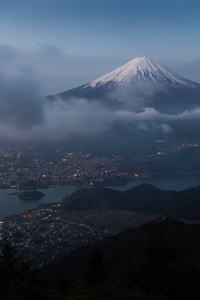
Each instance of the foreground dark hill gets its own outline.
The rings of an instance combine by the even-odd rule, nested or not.
[[[62,278],[65,278],[69,285],[76,287],[85,283],[83,273],[88,268],[89,260],[92,256],[93,251],[97,247],[102,251],[109,273],[109,279],[112,284],[119,284],[126,281],[127,279],[126,275],[127,271],[135,271],[144,263],[146,256],[144,248],[153,242],[158,243],[155,241],[160,239],[162,245],[169,245],[172,250],[173,248],[175,255],[171,262],[171,266],[177,270],[184,270],[191,262],[196,262],[200,263],[200,225],[198,224],[187,225],[179,221],[168,218],[158,218],[153,221],[135,229],[128,229],[119,234],[105,240],[98,242],[97,244],[79,248],[70,254],[64,256],[58,260],[51,263],[42,270],[41,274],[46,277],[55,284]]]
[[[200,216],[200,187],[192,188],[178,192],[176,191],[164,191],[147,184],[143,184],[123,192],[114,190],[107,188],[91,188],[78,190],[70,196],[63,199],[62,204],[63,210],[83,210],[106,209],[115,209],[149,213],[149,212],[156,213],[161,213],[170,215],[174,217],[191,219],[194,218],[198,219]]]

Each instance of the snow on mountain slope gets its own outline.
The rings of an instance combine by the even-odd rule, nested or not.
[[[170,71],[153,61],[145,57],[140,58],[136,58],[130,61],[124,65],[105,75],[83,86],[83,89],[90,87],[91,88],[102,87],[100,86],[108,85],[108,88],[116,87],[122,84],[132,84],[141,83],[141,84],[145,83],[149,85],[153,84],[161,84],[165,86],[180,87],[188,87],[192,88],[197,86],[197,84],[178,75]]]
[[[85,99],[88,101],[95,101],[108,108],[113,110],[120,109],[131,109],[135,111],[140,111],[146,107],[152,107],[160,112],[169,113],[177,113],[200,107],[200,84],[196,83],[174,73],[165,68],[152,60],[145,57],[140,58],[136,58],[113,71],[97,79],[79,87],[54,95],[48,97],[48,99],[54,100],[59,99],[66,101],[73,99]]]

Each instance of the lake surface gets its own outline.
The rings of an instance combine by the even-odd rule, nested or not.
[[[0,218],[6,216],[20,213],[32,208],[34,208],[41,204],[46,203],[50,203],[59,202],[63,199],[62,198],[71,194],[79,188],[74,186],[55,186],[57,187],[47,189],[43,189],[39,190],[42,191],[45,195],[46,196],[41,199],[37,200],[20,200],[17,196],[13,195],[9,195],[7,194],[13,193],[18,191],[19,190],[12,189],[0,190]]]
[[[0,218],[6,216],[24,212],[29,209],[34,208],[41,204],[46,203],[61,202],[62,198],[67,196],[71,194],[79,188],[74,186],[55,186],[57,187],[46,189],[40,189],[45,195],[45,197],[39,200],[26,200],[26,201],[18,199],[18,197],[14,195],[7,195],[11,193],[17,192],[17,190],[13,189],[0,190]],[[146,179],[137,179],[131,182],[126,186],[112,186],[113,189],[123,191],[144,183],[147,183],[164,190],[169,190],[169,189],[178,191],[192,187],[200,186],[200,175],[172,175],[170,176],[162,176],[154,177]]]

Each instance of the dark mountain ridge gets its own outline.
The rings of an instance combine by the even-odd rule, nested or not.
[[[117,191],[107,188],[102,188],[98,187],[78,190],[70,196],[63,199],[62,202],[62,206],[64,210],[83,210],[106,209],[126,210],[130,211],[143,212],[161,213],[170,215],[174,217],[192,219],[199,218],[200,214],[200,187],[192,188],[181,191],[180,192],[171,190],[165,191],[152,186],[148,184],[143,184],[126,191]]]
[[[127,281],[126,271],[135,271],[145,262],[146,256],[144,250],[144,248],[158,238],[160,234],[170,243],[175,252],[174,258],[172,261],[172,267],[178,270],[187,268],[188,265],[193,262],[200,263],[200,224],[187,225],[179,221],[168,218],[157,218],[151,222],[134,229],[128,229],[114,236],[108,238],[95,244],[79,248],[44,267],[41,273],[43,276],[47,276],[52,283],[58,281],[64,275],[69,284],[75,287],[83,285],[85,282],[83,275],[83,271],[88,268],[88,263],[95,248],[98,247],[102,251],[109,273],[109,279],[111,283],[117,285],[123,282]]]

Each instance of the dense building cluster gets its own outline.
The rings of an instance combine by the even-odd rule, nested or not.
[[[129,181],[138,176],[143,177],[147,173],[151,176],[159,172],[164,173],[163,169],[157,170],[139,165],[138,162],[150,162],[161,161],[168,158],[168,156],[186,148],[195,148],[200,146],[197,144],[191,144],[187,141],[183,143],[172,146],[168,145],[164,140],[158,140],[156,149],[154,153],[143,155],[134,155],[130,154],[102,156],[96,156],[91,153],[70,153],[61,148],[55,149],[48,155],[34,147],[26,147],[22,149],[8,148],[0,148],[0,188],[17,188],[25,181],[34,181],[38,182],[38,187],[43,188],[58,185],[76,185],[81,186],[104,185],[116,185],[125,184]]]
[[[120,172],[118,169],[122,157],[113,155],[111,157],[99,156],[94,157],[92,154],[76,153],[70,153],[60,149],[56,149],[52,155],[43,155],[42,152],[37,150],[33,147],[27,147],[22,150],[9,148],[0,149],[0,188],[18,188],[21,183],[28,180],[36,180],[40,185],[40,187],[47,187],[53,185],[92,185],[96,182],[100,183],[113,183],[121,178],[127,180],[129,176],[126,172]]]
[[[91,243],[108,235],[113,233],[112,231],[104,228],[95,228],[86,224],[84,220],[88,218],[87,213],[84,213],[80,215],[78,213],[74,214],[72,213],[68,214],[63,212],[61,208],[60,209],[61,204],[55,204],[51,205],[47,205],[46,207],[30,210],[22,214],[8,217],[1,221],[0,226],[0,233],[1,237],[8,237],[12,243],[17,247],[19,253],[23,255],[24,258],[33,259],[35,265],[39,265],[43,262],[47,262],[52,260],[56,257],[87,243]]]

